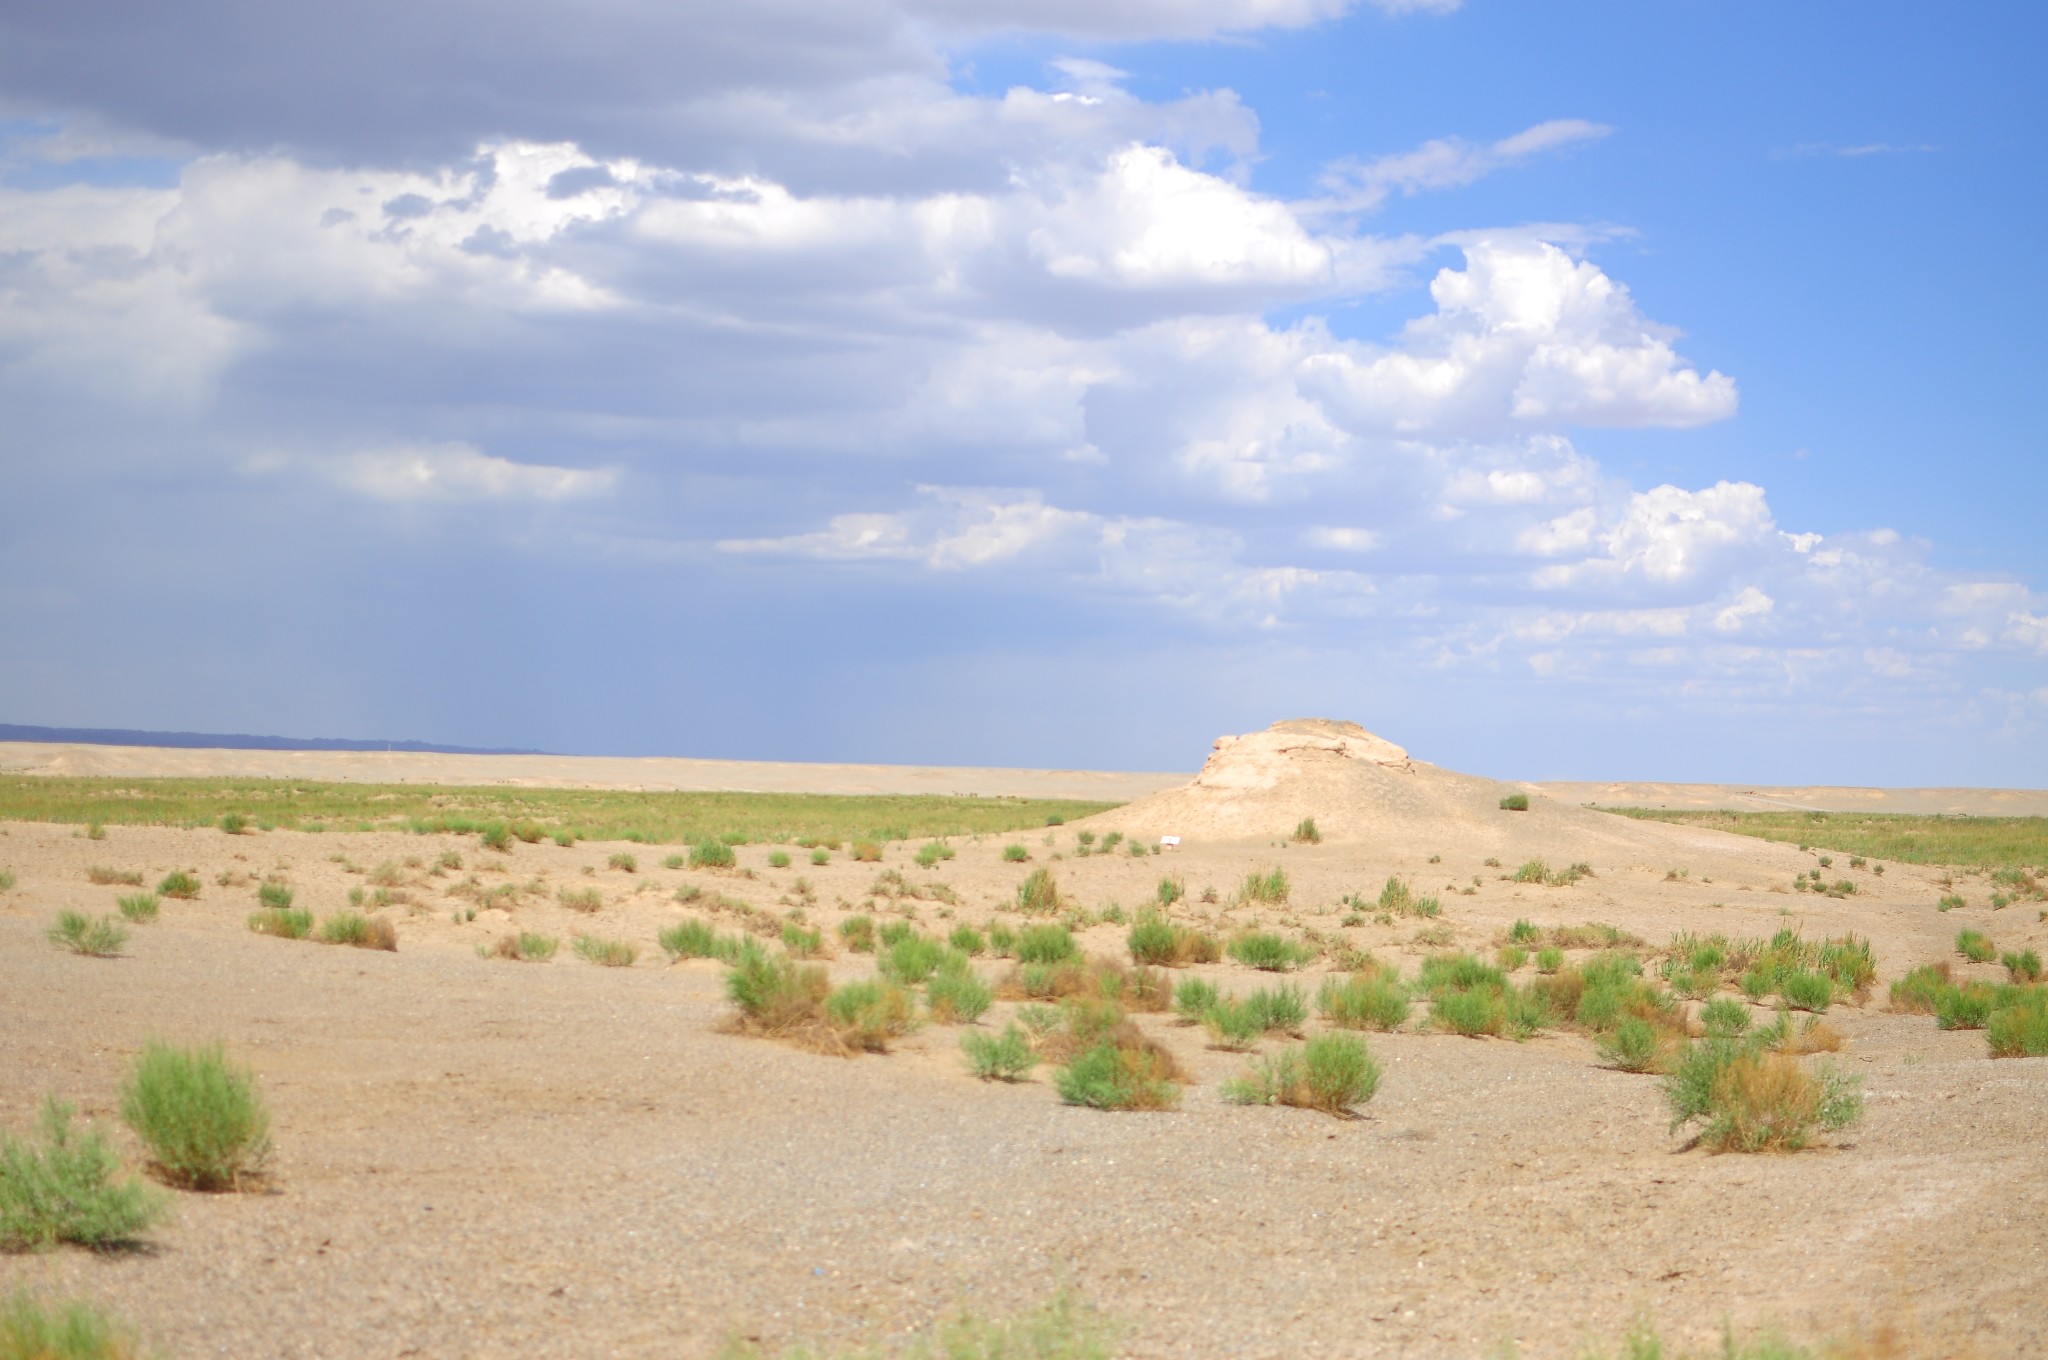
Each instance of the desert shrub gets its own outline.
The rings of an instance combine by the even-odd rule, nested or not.
[[[560,943],[556,938],[532,932],[519,932],[499,937],[492,951],[494,957],[523,962],[545,962],[552,958]]]
[[[122,916],[131,922],[138,924],[145,924],[155,921],[159,914],[159,900],[154,894],[142,893],[122,896],[117,899],[117,904]]]
[[[784,922],[779,936],[784,949],[794,957],[808,959],[823,956],[825,949],[822,929],[812,927],[806,927],[794,921]]]
[[[1474,987],[1445,989],[1431,995],[1431,1025],[1447,1032],[1461,1035],[1502,1034],[1506,1028],[1508,1016],[1503,994],[1500,990]]]
[[[1224,1084],[1221,1094],[1226,1101],[1242,1104],[1279,1104],[1345,1115],[1374,1095],[1381,1077],[1381,1069],[1362,1037],[1346,1033],[1328,1033],[1258,1061],[1249,1072]]]
[[[791,863],[791,856],[785,851],[778,849],[769,852],[766,858],[768,866],[775,869],[784,869],[789,867]]]
[[[1984,963],[1991,961],[1996,955],[1995,945],[1984,935],[1975,929],[1966,929],[1958,933],[1955,942],[1956,951],[1971,962]]]
[[[983,932],[970,925],[963,924],[955,927],[948,937],[949,947],[965,955],[978,956],[986,952],[988,948],[988,941]]]
[[[246,833],[248,826],[248,819],[242,814],[235,812],[230,812],[223,815],[219,820],[220,829],[226,834],[233,835],[240,835]]]
[[[98,1247],[131,1240],[160,1216],[165,1204],[160,1193],[132,1178],[117,1179],[121,1164],[96,1128],[72,1129],[72,1106],[48,1097],[41,1108],[41,1146],[34,1145],[0,1130],[0,1251],[44,1250],[63,1242]]]
[[[1295,828],[1292,839],[1298,843],[1321,843],[1322,837],[1313,817],[1302,819]]]
[[[47,1310],[24,1292],[0,1303],[0,1360],[131,1360],[139,1354],[118,1325],[91,1305],[72,1301],[59,1309]]]
[[[1751,1019],[1749,1008],[1732,998],[1718,998],[1708,1001],[1701,1009],[1700,1021],[1708,1034],[1726,1037],[1738,1036],[1750,1027]]]
[[[324,943],[395,952],[397,946],[396,933],[389,921],[368,917],[354,911],[341,911],[333,914],[320,924],[318,939]]]
[[[1993,1011],[1986,1024],[1987,1038],[1991,1055],[1996,1057],[2048,1056],[2048,990],[2029,988],[2012,997],[2011,1002]]]
[[[121,1091],[121,1116],[148,1149],[156,1172],[169,1183],[201,1191],[237,1188],[243,1176],[260,1168],[269,1151],[269,1118],[251,1070],[228,1061],[220,1043],[188,1049],[152,1042],[146,1045]]]
[[[1078,958],[1080,951],[1070,932],[1064,925],[1053,924],[1025,925],[1018,935],[1014,954],[1021,964],[1051,964],[1064,962]]]
[[[723,841],[712,838],[705,838],[693,844],[690,848],[688,858],[689,867],[693,869],[730,869],[736,866],[736,856],[731,846]]]
[[[1932,964],[1916,967],[1891,985],[1889,995],[1890,1008],[1895,1011],[1928,1014],[1934,1013],[1939,993],[1950,985],[1951,971],[1946,960]]]
[[[921,867],[929,868],[939,861],[954,859],[957,853],[951,845],[938,841],[932,841],[920,847],[915,857],[916,861]]]
[[[1647,1021],[1635,1016],[1628,1016],[1621,1019],[1612,1030],[1597,1041],[1596,1047],[1602,1060],[1609,1066],[1622,1071],[1639,1073],[1657,1070],[1664,1056],[1666,1045],[1663,1034]]]
[[[1785,974],[1779,981],[1777,990],[1787,1003],[1798,1009],[1813,1012],[1825,1012],[1833,1000],[1835,989],[1834,980],[1822,973],[1800,970]]]
[[[894,941],[879,952],[877,958],[877,970],[884,977],[905,987],[921,984],[937,970],[945,955],[945,948],[938,940],[925,936],[912,934]]]
[[[1518,918],[1509,929],[1506,936],[1506,943],[1522,946],[1538,944],[1543,938],[1542,931],[1526,918]]]
[[[1016,895],[1017,910],[1026,914],[1047,915],[1059,913],[1064,904],[1056,880],[1048,868],[1035,869],[1019,886]]]
[[[1968,1030],[1985,1028],[1993,1010],[1997,995],[1996,989],[1987,983],[1971,982],[1960,986],[1950,985],[1942,989],[1935,998],[1935,1016],[1938,1027],[1944,1030]]]
[[[1181,1072],[1169,1053],[1141,1037],[1124,1025],[1116,1031],[1074,1057],[1055,1077],[1055,1087],[1062,1102],[1106,1110],[1162,1110],[1179,1104]]]
[[[1130,930],[1127,941],[1132,957],[1137,962],[1162,966],[1176,967],[1194,963],[1213,963],[1221,956],[1221,945],[1214,937],[1198,930],[1172,923],[1147,913]]]
[[[1938,902],[1938,909],[1944,912],[1964,908],[1967,904],[1964,898],[1958,894],[1949,894],[1941,897]]]
[[[14,872],[6,869],[0,869],[0,892],[10,891],[15,887],[18,880]]]
[[[839,936],[849,951],[856,953],[872,953],[876,946],[875,927],[871,916],[857,915],[842,920],[838,927]]]
[[[573,938],[572,947],[577,955],[597,965],[608,967],[628,967],[637,961],[639,950],[629,941],[580,934]]]
[[[565,886],[558,890],[557,899],[562,906],[570,910],[592,915],[604,907],[604,899],[600,890],[594,887],[578,889],[572,889]]]
[[[1504,796],[1499,801],[1499,807],[1503,810],[1518,812],[1526,812],[1529,807],[1529,799],[1527,794],[1518,792]]]
[[[1517,945],[1504,945],[1499,948],[1496,955],[1496,964],[1503,973],[1512,973],[1523,967],[1528,961],[1528,953]]]
[[[1027,1033],[1013,1022],[1000,1033],[970,1032],[962,1035],[961,1046],[971,1073],[982,1080],[1016,1081],[1025,1077],[1038,1062]]]
[[[2035,950],[2029,948],[2022,951],[2005,953],[2001,959],[2002,965],[2006,968],[2009,980],[2017,985],[2041,981],[2043,968],[2040,956]]]
[[[1241,901],[1275,905],[1284,903],[1288,900],[1290,884],[1284,871],[1276,866],[1262,874],[1255,872],[1247,875],[1240,888],[1239,897]]]
[[[671,962],[686,959],[715,957],[718,934],[709,923],[699,919],[689,919],[657,931],[657,943]]]
[[[47,933],[47,938],[55,945],[74,953],[95,957],[111,957],[117,955],[128,938],[127,929],[111,916],[91,918],[78,911],[67,909],[59,912],[56,923]]]
[[[1549,875],[1548,865],[1541,858],[1524,862],[1513,875],[1513,882],[1543,884]]]
[[[1739,1058],[1720,1071],[1712,1090],[1701,1138],[1702,1144],[1714,1150],[1740,1152],[1795,1151],[1807,1145],[1817,1130],[1837,1130],[1855,1122],[1861,1113],[1860,1079],[1824,1066],[1810,1072],[1793,1059],[1775,1055]]]
[[[628,873],[636,873],[638,865],[636,856],[629,852],[615,852],[608,857],[607,868]]]
[[[1175,988],[1172,999],[1172,1009],[1181,1020],[1188,1023],[1199,1023],[1205,1015],[1221,998],[1215,983],[1197,977],[1183,979]]]
[[[823,866],[830,862],[830,852],[824,848],[818,847],[810,850],[809,861],[815,866]]]
[[[661,862],[663,868],[671,870],[680,870],[686,866],[687,860],[685,855],[672,853],[664,857]]]
[[[1017,936],[1015,931],[1005,921],[994,920],[989,923],[987,934],[989,952],[995,957],[1014,957]]]
[[[156,892],[161,896],[188,900],[198,898],[200,891],[200,883],[194,876],[183,871],[173,871],[165,876],[157,886]]]
[[[1317,999],[1318,1011],[1330,1024],[1349,1029],[1393,1030],[1406,1021],[1410,1008],[1410,997],[1398,979],[1378,970],[1362,970],[1347,978],[1326,978],[1320,988]]]
[[[267,908],[286,909],[292,905],[294,894],[291,888],[285,884],[273,882],[265,882],[258,887],[257,897],[260,905]]]
[[[257,933],[290,939],[305,939],[312,933],[314,917],[309,909],[264,909],[250,914],[247,923],[250,930]]]
[[[99,886],[141,886],[144,878],[140,872],[118,870],[110,867],[95,865],[87,868],[86,875],[89,882]]]
[[[1276,933],[1255,931],[1240,934],[1230,941],[1226,951],[1232,959],[1249,967],[1266,971],[1288,971],[1314,957],[1313,951]]]
[[[1185,897],[1186,891],[1183,879],[1179,875],[1163,876],[1158,882],[1155,893],[1156,900],[1162,908],[1168,908]]]
[[[727,996],[738,1010],[741,1027],[772,1035],[788,1033],[820,1019],[824,1001],[832,988],[824,966],[799,963],[784,957],[771,957],[763,951],[739,958],[726,978]]]
[[[882,847],[878,842],[871,840],[857,840],[851,843],[850,852],[851,856],[856,862],[867,863],[877,863],[882,859]]]
[[[1246,1049],[1267,1033],[1299,1034],[1307,1018],[1308,1008],[1305,995],[1299,988],[1284,985],[1271,991],[1260,989],[1244,997],[1218,997],[1203,1011],[1201,1019],[1217,1046],[1229,1049]]]
[[[927,1006],[933,1018],[942,1023],[975,1023],[987,1011],[993,1000],[993,989],[969,967],[965,956],[955,954],[928,980],[926,994]]]
[[[1538,950],[1536,954],[1536,966],[1539,973],[1546,974],[1555,974],[1562,968],[1564,961],[1564,954],[1562,950],[1553,946],[1548,946]]]
[[[831,990],[824,998],[823,1015],[832,1038],[849,1051],[886,1052],[888,1040],[908,1033],[915,1025],[912,996],[902,987],[886,981],[870,980],[849,983]]]
[[[1832,978],[1843,993],[1859,993],[1868,989],[1876,978],[1876,961],[1868,938],[1851,934],[1840,938],[1830,937],[1822,941],[1815,955],[1815,970]]]

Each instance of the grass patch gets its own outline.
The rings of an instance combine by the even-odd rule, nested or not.
[[[490,951],[493,957],[517,962],[546,962],[554,956],[560,943],[557,938],[532,932],[519,932],[500,936]]]
[[[1639,819],[1708,827],[1783,843],[1821,845],[1857,856],[1918,864],[1934,864],[2015,870],[2048,864],[2048,817],[2000,817],[1859,813],[1680,811],[1633,808],[1607,808],[1609,812]]]
[[[1322,836],[1313,817],[1302,819],[1295,828],[1292,838],[1296,843],[1316,844],[1321,842]]]
[[[1241,1051],[1249,1048],[1266,1035],[1272,1033],[1299,1035],[1307,1019],[1308,1007],[1304,993],[1297,987],[1283,985],[1270,990],[1260,988],[1244,998],[1216,996],[1203,1011],[1200,1018],[1216,1046],[1228,1050]]]
[[[1233,938],[1226,949],[1232,959],[1247,966],[1264,971],[1285,972],[1313,960],[1317,952],[1313,947],[1270,932],[1245,932]]]
[[[196,899],[200,892],[200,883],[193,875],[183,871],[173,871],[161,880],[156,890],[160,896],[187,900]]]
[[[284,909],[291,907],[295,895],[291,888],[285,884],[273,882],[263,882],[258,889],[258,900],[260,905],[267,908]]]
[[[1242,1104],[1277,1104],[1318,1110],[1342,1117],[1350,1115],[1356,1106],[1370,1100],[1377,1090],[1383,1071],[1363,1039],[1352,1033],[1336,1032],[1315,1036],[1305,1043],[1259,1060],[1248,1073],[1225,1082],[1220,1093],[1227,1102]]]
[[[122,896],[117,899],[117,906],[122,916],[132,923],[143,924],[154,922],[159,917],[159,900],[154,894],[143,893]]]
[[[427,834],[497,834],[505,850],[515,838],[559,837],[679,845],[726,837],[749,843],[772,842],[919,839],[998,834],[1046,825],[1048,817],[1081,818],[1117,805],[1098,801],[986,797],[701,793],[296,781],[254,778],[162,779],[0,776],[0,820],[112,825],[209,826],[232,808],[260,824],[301,831],[398,829]]]
[[[35,1145],[0,1130],[0,1251],[44,1250],[64,1242],[100,1248],[131,1241],[159,1217],[165,1206],[161,1193],[132,1178],[119,1179],[120,1161],[95,1128],[73,1129],[73,1107],[49,1097],[41,1108],[41,1143]]]
[[[1016,910],[1029,915],[1056,915],[1066,904],[1050,869],[1042,867],[1033,871],[1019,886],[1016,893]]]
[[[576,935],[571,946],[577,955],[597,965],[607,967],[631,967],[639,956],[638,948],[629,941],[586,935]]]
[[[329,916],[319,925],[318,938],[322,943],[393,952],[397,950],[397,935],[390,922],[351,911],[341,911]]]
[[[572,889],[565,886],[557,890],[557,901],[565,908],[585,914],[594,914],[604,907],[604,899],[601,891],[594,887]]]
[[[896,983],[877,981],[851,983],[834,990],[824,967],[760,952],[742,955],[726,976],[727,994],[735,1009],[733,1027],[740,1031],[796,1042],[820,1051],[847,1054],[865,1051],[885,1051],[888,1041],[914,1028],[913,1004],[908,993]]]
[[[1239,901],[1273,905],[1284,904],[1288,899],[1290,888],[1289,881],[1284,871],[1276,866],[1262,874],[1255,872],[1247,875],[1239,891]]]
[[[1974,929],[1966,929],[1958,933],[1955,942],[1956,952],[1973,963],[1988,963],[1996,956],[1996,948],[1986,936]]]
[[[248,919],[249,929],[256,933],[291,939],[306,939],[313,930],[313,916],[310,910],[295,910],[279,908],[270,908],[251,913]]]
[[[2048,991],[2038,988],[2031,988],[2013,998],[2011,1003],[1993,1011],[1986,1024],[1987,1041],[1993,1058],[2011,1057],[2048,1056]]]
[[[1076,1303],[1064,1292],[1042,1308],[1015,1317],[991,1321],[965,1313],[938,1323],[927,1335],[916,1338],[904,1354],[908,1360],[1112,1360],[1116,1328],[1104,1317]],[[717,1353],[716,1360],[770,1360],[768,1355],[747,1339],[733,1338]],[[803,1345],[782,1352],[780,1360],[829,1360],[824,1353]],[[871,1348],[839,1354],[835,1360],[877,1360],[881,1352]]]
[[[1388,1031],[1398,1028],[1408,1018],[1411,1002],[1407,989],[1392,972],[1367,967],[1346,978],[1326,977],[1317,994],[1317,1010],[1328,1023],[1342,1028]]]
[[[1135,962],[1157,966],[1178,967],[1199,963],[1214,963],[1221,957],[1222,947],[1216,937],[1192,928],[1172,923],[1152,913],[1142,913],[1127,935],[1127,945]]]
[[[91,918],[75,910],[66,909],[59,912],[56,923],[46,934],[51,943],[70,952],[91,957],[112,957],[118,955],[128,936],[126,928],[112,916]]]
[[[144,876],[138,871],[124,871],[102,866],[90,866],[85,873],[90,883],[100,886],[142,886]]]
[[[76,1301],[48,1310],[24,1292],[0,1304],[0,1360],[132,1360],[140,1354],[120,1326],[94,1306]]]
[[[121,1116],[149,1150],[156,1173],[170,1184],[205,1191],[238,1189],[243,1177],[258,1170],[269,1152],[269,1117],[251,1071],[228,1060],[220,1043],[188,1049],[152,1042],[146,1045],[121,1092]]]
[[[607,868],[627,873],[636,873],[638,868],[637,857],[629,852],[615,852],[608,857]]]

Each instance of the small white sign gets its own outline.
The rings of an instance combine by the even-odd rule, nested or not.
[[[1163,848],[1177,849],[1182,841],[1178,835],[1161,835],[1159,843]]]

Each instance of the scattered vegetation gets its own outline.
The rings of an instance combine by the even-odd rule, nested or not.
[[[1318,1110],[1344,1117],[1375,1094],[1383,1072],[1363,1039],[1352,1033],[1330,1032],[1257,1061],[1249,1073],[1225,1082],[1221,1094],[1226,1101],[1243,1104],[1278,1104]]]
[[[299,909],[267,908],[249,914],[248,925],[252,932],[288,939],[305,939],[311,934],[313,927],[313,916],[310,910]]]
[[[909,1032],[915,1024],[911,996],[895,982],[873,981],[851,983],[834,990],[824,967],[762,952],[741,955],[726,977],[727,994],[735,1008],[735,1028],[745,1032],[797,1042],[820,1051],[845,1054],[867,1051],[885,1051],[889,1040]]]
[[[1288,899],[1290,887],[1285,871],[1275,866],[1262,875],[1256,872],[1247,875],[1240,889],[1239,898],[1241,902],[1275,905],[1285,903]]]
[[[98,1248],[131,1241],[159,1217],[165,1205],[161,1193],[132,1178],[119,1178],[120,1162],[96,1128],[72,1129],[72,1106],[49,1097],[41,1107],[41,1145],[29,1143],[0,1130],[0,1251],[44,1250],[64,1242]]]
[[[1991,941],[1978,930],[1966,929],[1958,933],[1955,942],[1956,951],[1972,963],[1987,963],[1995,957],[1997,952]]]
[[[1634,808],[1609,808],[1611,812],[1640,819],[1703,826],[1783,843],[1824,844],[1852,855],[1917,864],[1940,864],[2011,870],[2048,864],[2048,817],[1993,817],[1860,813],[1684,811]]]
[[[207,1192],[239,1188],[243,1177],[259,1170],[269,1151],[269,1117],[251,1071],[228,1060],[220,1043],[187,1049],[152,1041],[146,1045],[121,1092],[121,1116],[149,1150],[156,1173],[170,1184]]]
[[[1104,1317],[1076,1303],[1063,1292],[1042,1308],[1012,1318],[988,1321],[967,1313],[941,1322],[927,1335],[917,1338],[906,1353],[908,1360],[1113,1360],[1112,1342],[1117,1329]],[[717,1360],[769,1360],[751,1341],[735,1337],[717,1354]],[[827,1360],[822,1353],[801,1345],[783,1353],[779,1360]],[[834,1360],[876,1360],[879,1352],[866,1349],[838,1356]]]
[[[112,1318],[87,1303],[70,1302],[57,1309],[46,1309],[24,1292],[0,1303],[0,1360],[133,1360],[139,1353]]]
[[[112,957],[118,955],[128,936],[128,930],[112,916],[91,918],[76,910],[66,909],[59,912],[56,924],[48,933],[48,938],[54,945],[74,953],[94,957]]]
[[[629,967],[635,963],[639,955],[638,947],[626,940],[605,938],[580,933],[573,938],[572,947],[577,955],[597,965],[608,967]]]
[[[603,893],[595,887],[572,889],[565,886],[557,890],[557,899],[559,904],[570,910],[586,914],[594,914],[604,907]]]

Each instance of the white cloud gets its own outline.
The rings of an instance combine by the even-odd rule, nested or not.
[[[362,451],[332,461],[326,469],[332,480],[362,494],[390,502],[447,501],[562,501],[610,495],[619,479],[616,469],[583,469],[520,463],[490,455],[466,443],[397,445]]]
[[[1383,156],[1368,162],[1344,159],[1329,166],[1321,180],[1329,198],[1305,206],[1315,213],[1376,212],[1393,192],[1411,196],[1419,192],[1465,186],[1542,152],[1605,137],[1613,131],[1606,125],[1578,119],[1557,119],[1541,123],[1487,145],[1455,137],[1434,140],[1412,150]]]

